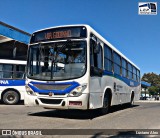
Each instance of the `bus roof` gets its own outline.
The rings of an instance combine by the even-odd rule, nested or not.
[[[94,33],[96,36],[97,37],[102,41],[105,43],[112,49],[122,57],[130,63],[135,67],[140,70],[140,68],[136,65],[124,55],[116,48],[109,42],[97,32],[90,26],[85,24],[76,24],[74,25],[65,25],[57,26],[46,28],[39,30],[35,31],[34,33],[45,30],[50,29],[62,27],[68,27],[81,26],[85,26],[87,29],[88,30]]]

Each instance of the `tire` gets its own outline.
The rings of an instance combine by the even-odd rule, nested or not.
[[[134,104],[134,93],[132,93],[129,105],[129,107],[132,107]]]
[[[4,103],[10,105],[17,104],[18,103],[20,99],[19,95],[16,91],[12,90],[8,90],[10,91],[6,91],[3,96],[2,98]]]
[[[109,96],[106,94],[105,94],[103,102],[103,106],[100,110],[101,114],[104,115],[108,113],[110,105],[109,102]]]

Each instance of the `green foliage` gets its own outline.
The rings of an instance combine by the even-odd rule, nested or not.
[[[146,73],[148,74],[145,73],[142,78],[142,81],[147,81],[145,82],[151,83],[151,86],[159,86],[160,88],[160,75],[158,75],[152,72],[153,73]]]
[[[154,86],[152,86],[148,88],[148,90],[151,96],[152,95],[157,95],[158,90],[159,91],[158,87]]]
[[[151,86],[148,90],[151,95],[153,95],[158,94],[158,93],[160,90],[160,75],[158,75],[152,72],[153,73],[146,73],[143,75],[141,80],[147,82],[151,84]]]

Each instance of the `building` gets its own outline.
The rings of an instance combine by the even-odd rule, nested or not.
[[[30,34],[14,27],[2,22],[0,22],[0,59],[9,59],[22,60],[26,60],[27,56],[27,52],[29,40],[30,40]]]

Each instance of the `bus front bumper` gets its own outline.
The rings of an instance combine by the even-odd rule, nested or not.
[[[86,93],[81,95],[82,96],[76,97],[52,97],[46,96],[48,97],[44,96],[32,96],[25,93],[25,98],[24,102],[26,106],[39,106],[50,109],[81,109],[83,110],[88,109],[88,104],[89,94]]]

